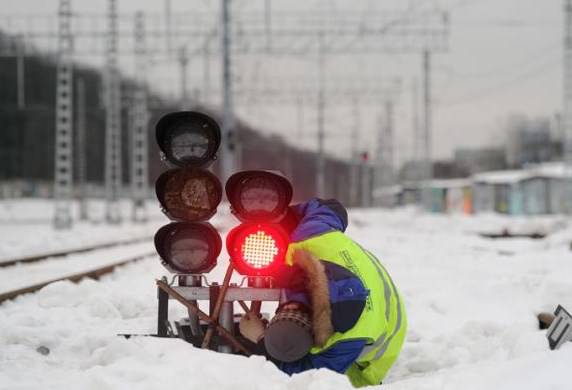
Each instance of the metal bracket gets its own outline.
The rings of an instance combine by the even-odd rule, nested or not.
[[[555,317],[551,325],[548,329],[547,333],[547,337],[549,342],[550,349],[555,350],[561,347],[561,345],[568,341],[572,341],[572,315],[567,311],[559,304],[555,312]]]

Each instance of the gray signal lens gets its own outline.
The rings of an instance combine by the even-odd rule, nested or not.
[[[222,246],[222,242],[219,234],[213,226],[207,223],[197,223],[175,222],[164,226],[156,233],[154,241],[156,249],[162,260],[163,264],[170,272],[184,274],[197,274],[209,272],[216,266],[217,258],[220,253]]]
[[[274,182],[264,177],[257,177],[245,180],[240,189],[240,202],[244,210],[250,213],[264,212],[273,213],[279,205],[280,197],[279,192],[280,190]]]
[[[164,154],[167,160],[172,164],[179,167],[187,167],[204,168],[211,164],[216,158],[216,153],[220,145],[221,139],[220,128],[214,119],[202,113],[190,111],[181,111],[179,112],[169,113],[161,118],[156,125],[156,134],[158,146]]]
[[[188,270],[192,271],[203,267],[207,261],[209,256],[209,244],[200,235],[192,236],[182,235],[182,237],[178,237],[176,236],[172,238],[171,247],[169,248],[170,254],[170,261],[172,265],[178,269]]]
[[[192,161],[195,159],[202,159],[207,155],[209,148],[209,138],[201,128],[188,128],[184,125],[174,129],[167,141],[167,145],[171,150],[172,156],[178,161],[183,163]]]

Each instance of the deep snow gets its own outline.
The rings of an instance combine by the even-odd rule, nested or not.
[[[558,303],[572,310],[572,253],[569,249],[572,232],[568,217],[512,218],[489,215],[472,217],[423,214],[413,209],[391,210],[351,210],[349,234],[381,259],[404,296],[409,320],[409,333],[402,353],[382,388],[402,390],[437,389],[571,389],[569,369],[572,360],[572,342],[557,351],[549,351],[544,331],[537,330],[536,314],[541,311],[553,311]],[[123,267],[100,281],[85,280],[77,284],[59,282],[0,306],[0,389],[51,389],[70,388],[93,389],[152,389],[172,387],[195,389],[351,389],[345,377],[323,369],[289,377],[260,357],[245,358],[196,349],[182,341],[140,337],[127,340],[115,335],[119,333],[153,333],[156,329],[156,294],[154,280],[167,273],[155,257]],[[74,233],[53,233],[45,221],[30,221],[24,229],[14,229],[4,221],[0,233],[11,238],[0,243],[0,253],[24,253],[27,248],[53,247],[53,235],[61,236],[60,246],[73,243]],[[144,226],[123,225],[113,229],[85,224],[75,230],[84,241],[146,233],[151,234],[163,221],[155,220]],[[490,240],[479,237],[477,231],[499,230],[506,227],[515,230],[542,230],[552,233],[544,240]],[[185,309],[173,302],[169,316],[175,320],[185,315]],[[224,259],[208,278],[221,281],[226,263]],[[227,228],[235,223],[224,214],[216,223]],[[29,234],[18,237],[16,230],[38,232],[31,241]],[[46,355],[37,351],[42,345],[51,352]],[[0,283],[9,271],[0,268]],[[14,201],[11,210],[24,206]],[[37,208],[49,211],[49,204]]]

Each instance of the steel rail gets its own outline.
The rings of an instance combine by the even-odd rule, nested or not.
[[[80,248],[75,248],[50,252],[10,259],[4,261],[0,260],[0,268],[14,265],[20,263],[28,263],[41,261],[48,258],[61,257],[73,254],[82,253],[101,249],[110,248],[123,245],[149,241],[153,239],[153,236],[148,236],[131,239],[128,239],[92,245]]]
[[[99,279],[103,275],[113,272],[117,267],[153,256],[157,255],[155,251],[153,251],[142,254],[113,263],[102,266],[94,269],[61,277],[14,290],[2,293],[0,293],[0,303],[13,299],[21,295],[35,292],[48,285],[55,282],[67,280],[74,282],[77,282],[85,278]]]

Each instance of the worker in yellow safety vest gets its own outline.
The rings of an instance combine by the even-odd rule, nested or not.
[[[404,342],[407,326],[406,315],[403,300],[389,274],[376,257],[344,234],[348,221],[346,209],[336,200],[313,199],[289,209],[297,220],[290,234],[291,241],[286,257],[286,263],[294,271],[284,291],[284,299],[268,326],[257,316],[249,312],[241,319],[240,330],[243,336],[256,343],[279,368],[290,375],[315,368],[326,368],[346,374],[355,387],[380,384],[397,358]]]

